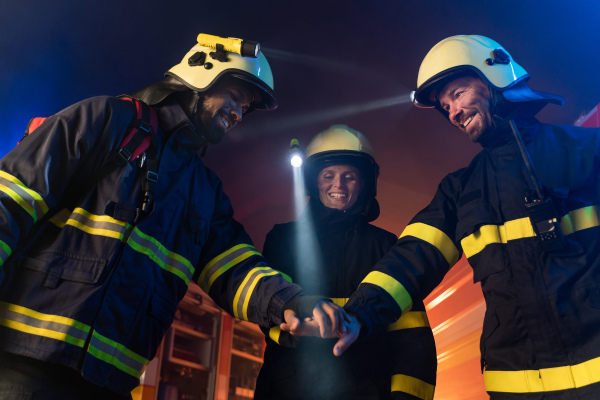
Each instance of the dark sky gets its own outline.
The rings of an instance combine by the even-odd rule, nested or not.
[[[242,1],[117,1],[89,2],[0,0],[0,118],[1,130],[0,155],[13,148],[31,117],[49,115],[79,100],[96,95],[129,93],[156,81],[194,45],[198,32],[259,40],[273,70],[280,107],[272,112],[254,112],[221,143],[209,149],[204,161],[220,175],[236,209],[236,216],[246,227],[260,249],[266,233],[274,224],[292,219],[292,172],[287,159],[289,141],[297,137],[303,146],[316,133],[335,123],[345,123],[371,138],[381,167],[378,196],[383,210],[377,224],[399,234],[414,213],[427,204],[444,174],[466,165],[479,148],[465,139],[434,111],[414,109],[405,99],[415,85],[421,59],[436,42],[455,34],[481,34],[497,40],[531,74],[530,87],[565,96],[565,107],[549,106],[538,115],[541,121],[569,124],[600,102],[599,66],[600,22],[598,1],[486,1],[432,0],[344,1]],[[390,99],[396,100],[394,105],[383,106]]]

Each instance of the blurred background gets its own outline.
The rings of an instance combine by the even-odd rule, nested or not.
[[[455,34],[478,34],[494,38],[529,72],[531,88],[565,96],[566,106],[548,106],[537,117],[544,122],[572,124],[600,102],[599,58],[600,27],[598,23],[599,3],[591,0],[562,1],[410,0],[399,1],[307,0],[300,2],[273,1],[197,1],[169,0],[80,2],[27,0],[0,0],[0,156],[16,145],[31,117],[50,115],[75,102],[91,96],[127,94],[156,81],[194,45],[198,32],[258,40],[272,67],[280,106],[276,111],[251,113],[245,122],[228,134],[220,145],[210,147],[204,160],[222,179],[233,204],[236,218],[247,228],[259,251],[272,225],[294,219],[293,173],[288,158],[290,139],[297,138],[304,147],[312,136],[333,124],[343,123],[365,134],[373,144],[382,171],[377,188],[382,214],[375,224],[400,235],[410,218],[430,201],[440,180],[448,173],[466,165],[479,150],[435,111],[414,109],[407,96],[415,88],[419,65],[428,50],[440,40]],[[426,301],[430,321],[436,336],[439,366],[436,400],[486,399],[479,361],[479,335],[485,306],[466,260],[461,260]]]

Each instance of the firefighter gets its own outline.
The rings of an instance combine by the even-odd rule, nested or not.
[[[275,225],[266,238],[263,253],[272,267],[282,272],[294,282],[299,284],[307,295],[325,295],[334,302],[342,305],[378,260],[398,240],[396,235],[370,224],[379,216],[379,208],[376,198],[376,184],[379,168],[371,145],[364,135],[344,125],[333,125],[313,138],[307,147],[303,173],[309,201],[298,221]],[[422,301],[416,301],[412,309],[398,321],[354,346],[343,357],[335,357],[332,350],[336,340],[293,336],[277,327],[264,331],[267,344],[264,362],[257,380],[255,400],[354,399],[415,399],[432,400],[434,391],[437,361],[434,339]]]
[[[464,253],[473,269],[474,281],[480,283],[487,306],[481,339],[481,365],[487,391],[492,399],[596,399],[600,390],[600,238],[598,207],[600,195],[600,129],[539,123],[534,115],[549,103],[562,104],[562,97],[531,90],[528,84],[529,75],[501,45],[483,36],[451,36],[432,48],[421,64],[414,100],[416,106],[435,108],[471,140],[484,147],[468,166],[446,176],[440,184],[432,202],[413,218],[396,244],[363,281],[346,305],[346,310],[356,316],[364,334],[404,314],[436,287],[448,271]],[[356,336],[354,329],[338,345],[343,351]]]
[[[252,110],[273,110],[277,105],[271,68],[255,42],[242,42],[243,51],[235,50],[240,40],[200,34],[197,43],[176,66],[167,71],[165,79],[133,94],[150,105],[157,118],[150,147],[135,161],[116,166],[88,192],[78,193],[116,153],[135,114],[131,101],[105,96],[84,100],[47,119],[0,161],[0,398],[73,399],[128,399],[157,349],[190,283],[195,282],[231,315],[269,327],[281,324],[286,302],[298,298],[299,286],[287,283],[279,273],[267,266],[241,225],[233,219],[231,205],[217,176],[203,165],[200,157],[207,145],[216,143]],[[342,315],[335,305],[313,302],[330,323],[323,330],[330,335]]]

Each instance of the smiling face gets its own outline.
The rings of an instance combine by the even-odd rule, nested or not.
[[[466,134],[474,142],[478,142],[484,133],[493,128],[491,112],[491,99],[488,86],[480,79],[472,76],[464,76],[446,84],[439,93],[438,98],[441,108],[448,112],[450,122]]]
[[[363,187],[363,181],[360,175],[359,169],[350,165],[333,165],[322,169],[318,174],[317,183],[319,194],[319,199],[325,207],[341,210],[348,210],[355,204]]]
[[[229,80],[219,83],[203,94],[202,103],[198,108],[198,113],[196,117],[196,126],[200,134],[204,136],[210,143],[216,144],[221,140],[224,134],[235,126],[242,120],[243,114],[249,110],[253,101],[255,101],[254,94],[246,85]]]

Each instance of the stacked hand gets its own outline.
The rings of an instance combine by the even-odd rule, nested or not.
[[[333,349],[334,355],[339,356],[345,352],[358,337],[361,327],[359,322],[354,316],[347,314],[342,307],[330,302],[322,300],[318,302],[313,309],[313,316],[304,319],[302,322],[293,310],[285,310],[284,315],[285,323],[280,324],[280,329],[296,336],[314,336],[324,338],[339,338]]]

